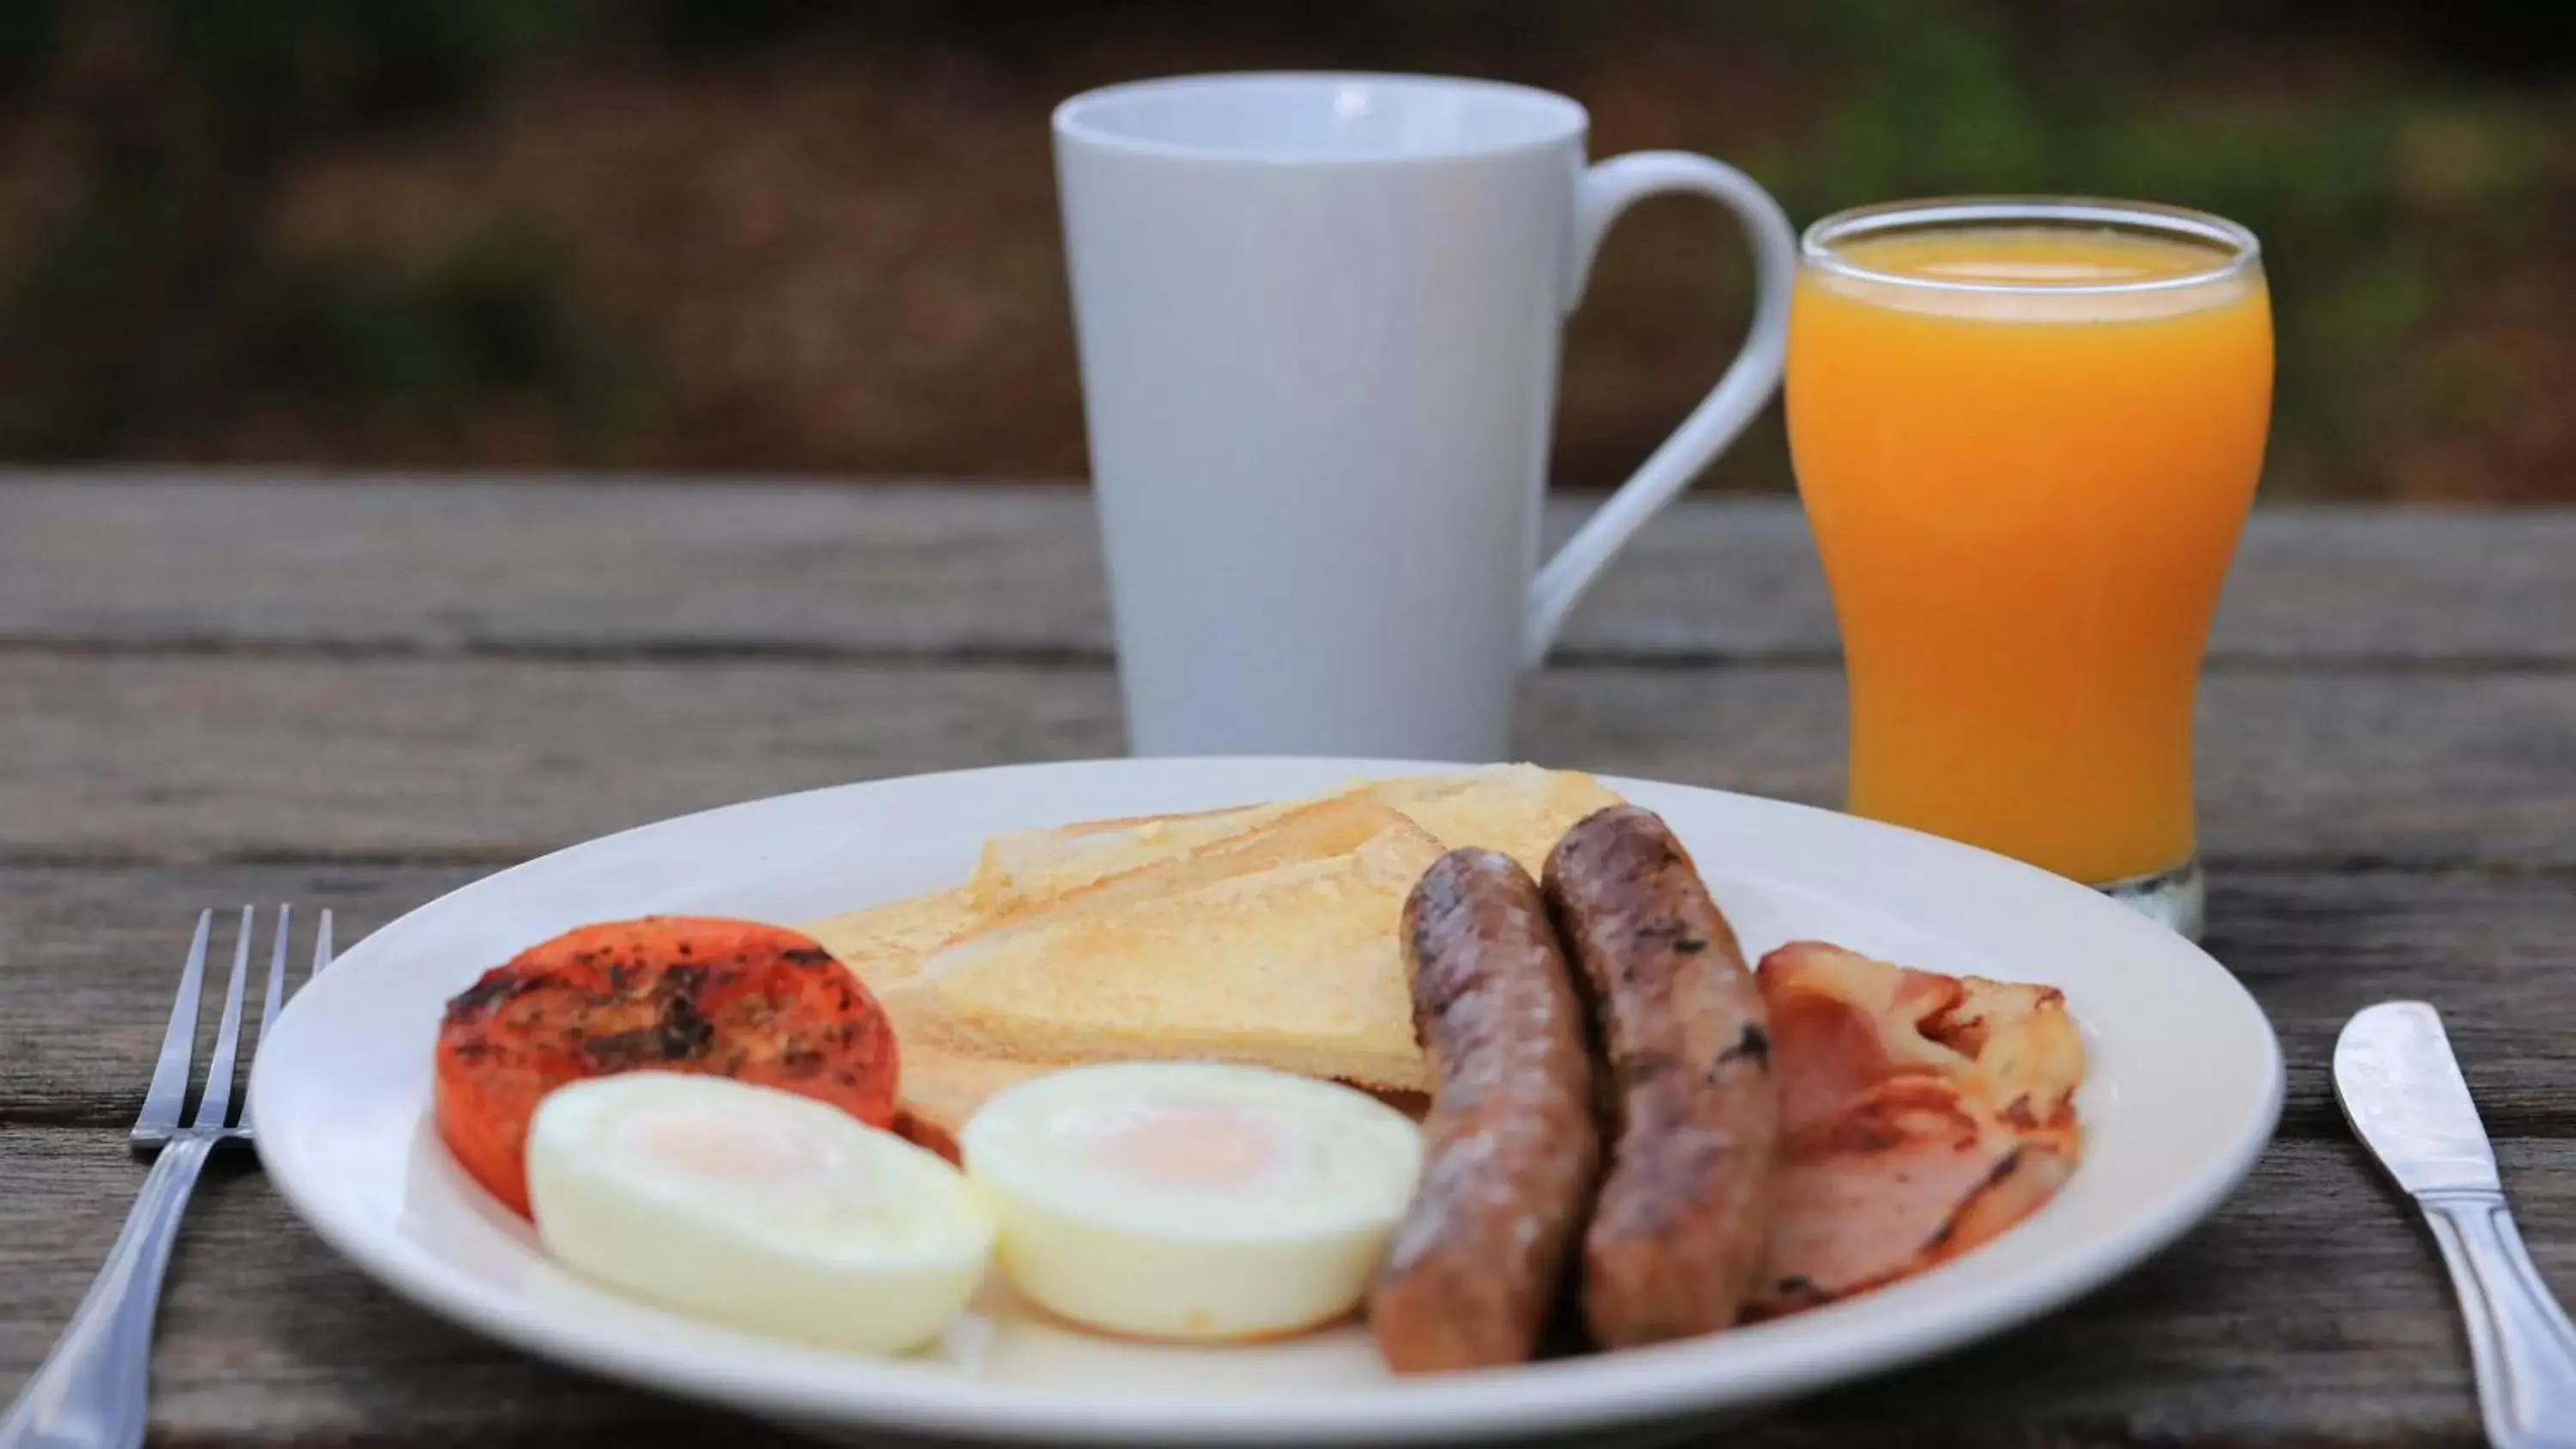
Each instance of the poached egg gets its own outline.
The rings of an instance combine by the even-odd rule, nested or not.
[[[959,1139],[968,1175],[999,1214],[1001,1268],[1015,1290],[1063,1319],[1120,1334],[1187,1341],[1268,1337],[1314,1327],[1347,1313],[1358,1304],[1415,1189],[1421,1162],[1420,1129],[1405,1115],[1358,1090],[1271,1070],[1209,1063],[1134,1062],[1064,1069],[999,1092],[968,1121]]]
[[[637,1071],[576,1082],[547,1094],[534,1116],[526,1155],[533,1218],[545,1249],[568,1268],[639,1297],[759,1333],[845,1350],[891,1353],[924,1344],[959,1314],[987,1271],[995,1234],[994,1217],[959,1173],[942,1159],[833,1106],[779,1090],[711,1076]]]

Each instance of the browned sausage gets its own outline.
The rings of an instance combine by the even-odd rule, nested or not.
[[[1439,858],[1416,884],[1402,913],[1417,1030],[1435,1071],[1422,1180],[1371,1290],[1368,1318],[1383,1360],[1400,1373],[1522,1363],[1534,1352],[1596,1179],[1600,1143],[1592,1109],[1593,1073],[1581,1003],[1537,886],[1520,866],[1500,852],[1464,848]]]
[[[1613,1100],[1612,1165],[1602,1184],[1583,1243],[1582,1315],[1596,1342],[1608,1348],[1718,1331],[1732,1324],[1765,1254],[1777,1109],[1764,1004],[1732,932],[1679,842],[1653,812],[1622,804],[1588,816],[1559,840],[1545,867],[1545,898],[1580,974],[1601,1035]]]

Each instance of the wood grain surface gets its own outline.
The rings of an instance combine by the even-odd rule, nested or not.
[[[1122,747],[1115,680],[1103,667],[750,659],[570,661],[516,658],[0,656],[0,858],[192,859],[320,854],[508,860],[671,814],[768,794],[920,770],[1119,753]],[[2206,851],[2214,860],[2565,866],[2576,854],[2576,673],[2375,674],[2256,672],[2213,676],[2204,683],[2199,771]],[[1839,800],[1843,766],[1843,687],[1834,665],[1761,665],[1710,668],[1611,666],[1551,670],[1528,688],[1518,743],[1530,759],[1829,804]]]
[[[0,1394],[36,1363],[89,1280],[144,1169],[123,1147],[194,911],[251,900],[334,908],[344,942],[488,870],[612,828],[751,796],[931,768],[1116,753],[1121,739],[1089,500],[1072,487],[571,479],[322,481],[269,476],[0,472]],[[2334,1031],[2361,1004],[2412,995],[2443,1007],[2542,1268],[2576,1287],[2576,800],[2576,513],[2298,509],[2257,515],[2223,606],[2201,708],[2203,843],[2213,862],[2211,947],[2266,1005],[2291,1062],[2284,1133],[2235,1200],[2177,1248],[2069,1311],[1979,1348],[1704,1438],[1737,1446],[2472,1445],[2478,1436],[2455,1313],[2425,1242],[2340,1126],[2324,1069]],[[305,1234],[246,1162],[211,1172],[177,1254],[157,1351],[154,1442],[167,1445],[661,1445],[799,1442],[524,1359],[396,1302]],[[1521,751],[1542,760],[1831,803],[1840,791],[1843,712],[1829,606],[1803,522],[1787,501],[1691,501],[1655,523],[1606,578],[1524,700]],[[1561,534],[1584,504],[1560,500],[1549,516]]]
[[[745,479],[703,484],[418,479],[365,485],[265,475],[0,472],[0,641],[156,646],[834,655],[999,653],[1106,657],[1110,634],[1089,496],[1065,485],[873,483],[861,488]],[[2535,620],[2576,618],[2576,511],[2298,507],[2259,513],[2247,533],[2213,639],[2222,668],[2243,661],[2576,664],[2576,631],[2534,628]],[[1829,656],[1837,649],[1830,608],[1802,515],[1788,499],[1689,499],[1659,516],[1606,573],[1568,629],[1567,653],[1685,659]],[[1559,497],[1547,514],[1552,535],[1568,533],[1591,502]]]

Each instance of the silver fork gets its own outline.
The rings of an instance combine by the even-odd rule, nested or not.
[[[137,1152],[158,1154],[117,1241],[63,1334],[0,1422],[0,1449],[133,1449],[143,1443],[148,1420],[148,1369],[157,1301],[178,1226],[205,1162],[218,1145],[250,1142],[253,1128],[246,1102],[237,1122],[230,1120],[255,914],[245,905],[207,1080],[195,1113],[182,1124],[200,1012],[201,988],[214,915],[209,909],[199,917],[157,1064],[129,1141]],[[262,1006],[259,1042],[264,1044],[289,991],[286,980],[291,906],[280,906]],[[326,908],[320,914],[310,973],[322,971],[332,957],[332,915]]]

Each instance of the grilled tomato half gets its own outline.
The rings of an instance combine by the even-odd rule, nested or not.
[[[536,946],[487,973],[447,1004],[436,1048],[434,1119],[439,1134],[460,1165],[496,1198],[525,1217],[529,1210],[524,1156],[531,1119],[545,1094],[568,1082],[637,1069],[709,1074],[789,1091],[839,1107],[868,1126],[888,1128],[896,1121],[897,1045],[885,1014],[864,986],[815,941],[795,931],[756,922],[717,918],[649,917],[584,926]]]

